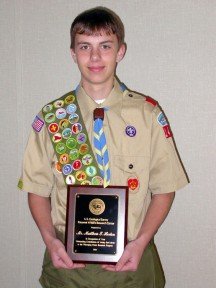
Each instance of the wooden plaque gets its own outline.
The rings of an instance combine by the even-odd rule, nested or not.
[[[101,186],[81,185],[68,185],[67,207],[66,228],[66,251],[74,262],[91,263],[116,263],[122,255],[126,243],[127,219],[127,210],[128,190],[128,186],[108,186],[106,189]]]

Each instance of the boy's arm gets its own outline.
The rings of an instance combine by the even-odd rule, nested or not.
[[[59,268],[64,268],[68,269],[81,268],[86,266],[83,264],[76,264],[72,262],[72,261],[66,252],[65,248],[62,242],[58,239],[57,239],[54,227],[52,223],[51,214],[51,208],[50,199],[47,197],[43,197],[32,193],[28,193],[28,201],[30,210],[33,217],[39,229],[45,244],[48,250],[53,263],[54,267]]]
[[[175,194],[175,192],[164,194],[157,194],[153,195],[151,202],[144,220],[140,230],[136,239],[132,241],[127,244],[123,253],[120,259],[116,265],[102,265],[103,268],[110,271],[135,271],[138,266],[143,253],[149,242],[153,237],[156,233],[159,228],[164,221],[171,207]]]

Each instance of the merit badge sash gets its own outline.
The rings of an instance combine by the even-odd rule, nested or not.
[[[103,180],[100,174],[97,162],[94,155],[87,132],[76,97],[75,90],[66,94],[60,98],[44,106],[42,110],[43,115],[54,150],[58,160],[56,167],[58,171],[62,172],[66,184],[69,185],[77,184],[86,185],[103,185]]]

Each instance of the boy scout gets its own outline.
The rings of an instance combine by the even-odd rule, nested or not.
[[[128,90],[125,85],[118,82],[115,77],[116,65],[121,61],[125,54],[124,29],[122,22],[116,14],[106,8],[98,7],[93,9],[85,11],[76,17],[71,27],[71,52],[74,62],[78,65],[81,75],[81,81],[76,90],[68,93],[43,107],[41,111],[36,117],[32,125],[32,129],[25,152],[22,174],[18,187],[28,193],[29,207],[47,248],[44,259],[43,269],[40,282],[43,287],[146,287],[164,287],[164,277],[154,243],[153,237],[165,219],[173,202],[175,191],[188,183],[175,149],[171,131],[167,122],[156,101],[151,98]],[[128,223],[128,242],[121,257],[116,265],[107,265],[74,263],[67,254],[64,245],[67,184],[112,185],[129,186]],[[103,127],[105,151],[101,158],[95,145],[95,125],[97,118],[93,117],[96,108],[103,108]]]

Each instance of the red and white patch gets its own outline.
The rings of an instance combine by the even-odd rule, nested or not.
[[[148,96],[146,96],[146,101],[154,106],[158,105],[157,104],[157,101],[152,98]]]
[[[164,125],[166,126],[163,126],[164,133],[166,138],[168,138],[172,137],[172,133],[169,125]]]

